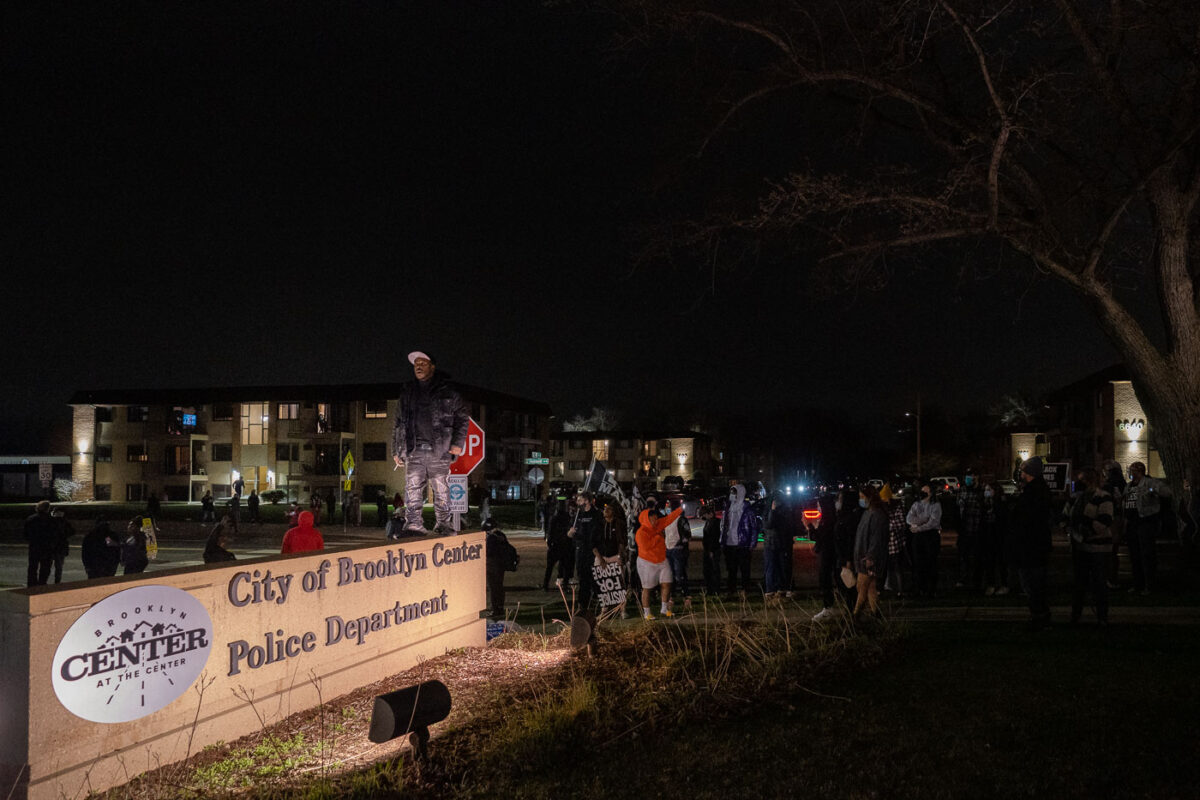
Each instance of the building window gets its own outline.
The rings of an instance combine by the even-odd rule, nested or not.
[[[634,467],[634,461],[618,461],[616,468],[626,470],[632,470]]]
[[[362,488],[362,500],[364,504],[376,501],[380,493],[385,494],[385,499],[390,500],[391,498],[387,497],[386,492],[387,488],[385,484],[364,484]]]
[[[364,411],[363,415],[365,419],[387,419],[387,401],[368,401],[364,403]]]
[[[165,451],[165,457],[164,466],[168,475],[186,475],[191,473],[191,465],[189,456],[190,452],[190,447],[186,444],[168,446]]]
[[[148,417],[148,407],[144,406],[129,406],[127,409],[127,422],[132,423],[141,423],[146,421]]]
[[[232,444],[212,444],[211,448],[212,452],[211,460],[214,462],[232,462]]]
[[[127,462],[146,462],[148,458],[145,444],[127,445]]]
[[[265,444],[267,439],[268,403],[246,403],[241,405],[241,440],[243,445],[258,445]]]
[[[299,461],[299,455],[300,447],[299,443],[281,443],[276,445],[276,461]]]
[[[94,496],[96,501],[111,501],[111,484],[96,484],[94,487]]]
[[[598,440],[593,440],[592,447],[593,456],[596,460],[603,461],[607,461],[609,457],[609,440]]]
[[[586,469],[587,465],[584,461],[577,461],[573,460],[568,462],[568,469],[573,470],[582,470]]]
[[[582,439],[571,439],[568,444],[569,448],[574,449],[584,449],[587,445],[586,441]]]
[[[126,501],[141,501],[145,499],[145,488],[143,484],[137,483],[139,484],[126,484]]]
[[[97,445],[95,448],[95,462],[111,462],[112,460],[113,449],[111,445]]]
[[[618,448],[623,449],[629,449],[633,447],[633,442],[627,439],[625,440],[619,440],[617,446]]]
[[[332,444],[325,444],[316,446],[314,472],[319,475],[336,475],[340,473],[340,462],[337,446]]]
[[[371,461],[386,461],[388,457],[387,454],[387,444],[383,442],[368,442],[362,444],[362,459],[364,462]]]
[[[232,421],[233,417],[233,405],[228,403],[221,403],[212,405],[212,420],[217,421]]]
[[[295,420],[299,418],[299,403],[279,403],[277,409],[277,416],[279,420]]]
[[[100,406],[95,408],[95,422],[113,422],[113,409],[109,407]]]

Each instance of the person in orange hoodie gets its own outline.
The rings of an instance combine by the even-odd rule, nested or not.
[[[314,527],[314,514],[310,511],[304,511],[299,514],[297,526],[288,530],[283,539],[281,553],[284,554],[311,551],[317,551],[325,549],[322,535],[319,530]]]
[[[666,617],[674,616],[669,607],[673,578],[673,572],[666,556],[665,529],[683,513],[682,505],[665,516],[658,515],[656,496],[649,496],[647,500],[647,506],[638,517],[639,526],[635,536],[638,551],[637,568],[642,587],[642,603],[645,619],[655,619],[650,607],[652,590],[656,586],[661,586],[661,614]]]

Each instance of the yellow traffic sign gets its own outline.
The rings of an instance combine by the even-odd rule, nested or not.
[[[351,491],[353,486],[352,480],[344,480],[343,487],[344,491]]]
[[[352,455],[352,451],[347,451],[345,456],[342,462],[343,472],[348,475],[352,473],[356,463]]]

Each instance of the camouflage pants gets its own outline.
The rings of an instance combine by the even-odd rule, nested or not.
[[[451,523],[447,480],[451,458],[448,453],[435,456],[432,451],[418,450],[411,453],[405,461],[406,473],[405,503],[406,529],[423,529],[422,511],[425,499],[427,485],[432,485],[436,524],[448,528]]]

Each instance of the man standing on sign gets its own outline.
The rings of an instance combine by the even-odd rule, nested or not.
[[[468,416],[463,400],[444,375],[437,375],[435,359],[421,351],[414,351],[407,356],[413,367],[415,380],[406,384],[402,389],[395,420],[393,450],[396,466],[406,466],[405,509],[406,513],[405,534],[412,535],[425,535],[422,511],[427,485],[432,484],[436,520],[435,533],[454,534],[450,515],[447,477],[452,460],[463,453],[468,431]]]

